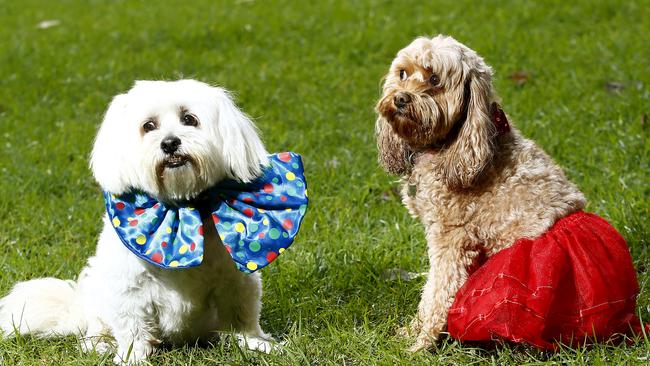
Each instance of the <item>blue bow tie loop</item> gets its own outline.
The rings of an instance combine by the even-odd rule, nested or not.
[[[262,176],[249,183],[244,183],[228,180],[221,182],[204,193],[201,204],[208,207],[214,224],[221,240],[240,271],[251,273],[269,264],[291,245],[298,231],[308,204],[306,181],[301,156],[287,151],[269,156],[270,165],[264,169]],[[144,193],[134,191],[117,197],[106,192],[104,194],[108,216],[123,244],[141,259],[162,268],[185,268],[201,265],[203,258],[203,226],[199,211],[190,203],[173,206],[160,202]]]

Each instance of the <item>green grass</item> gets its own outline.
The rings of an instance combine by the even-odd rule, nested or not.
[[[311,206],[296,244],[273,265],[265,270],[263,328],[288,343],[283,354],[264,355],[238,349],[228,340],[207,348],[189,347],[158,352],[150,363],[166,365],[260,364],[413,365],[481,363],[500,364],[576,363],[581,364],[647,364],[650,359],[650,342],[646,339],[627,346],[602,345],[547,354],[525,347],[504,346],[493,350],[475,349],[450,340],[431,353],[405,353],[408,342],[393,334],[414,315],[422,281],[389,282],[381,274],[392,267],[421,272],[427,265],[422,226],[411,218],[391,190],[395,180],[377,168],[373,106],[379,95],[380,80],[396,52],[417,35],[450,34],[477,51],[496,69],[495,83],[505,109],[525,135],[534,139],[560,163],[589,199],[588,209],[607,218],[627,239],[639,273],[641,292],[637,306],[641,316],[650,320],[649,179],[650,48],[648,44],[650,6],[642,1],[509,2],[441,1],[347,1],[128,2],[20,1],[0,0],[0,293],[5,294],[16,281],[45,276],[74,278],[93,252],[103,210],[102,196],[87,167],[93,137],[110,97],[129,88],[135,79],[197,78],[235,91],[240,105],[255,118],[270,151],[292,150],[303,154],[310,186]],[[110,359],[81,353],[74,338],[47,340],[22,337],[0,341],[0,365],[106,365]],[[529,75],[524,85],[519,85],[509,76],[521,70]],[[37,29],[38,22],[56,18],[61,24],[48,29]]]

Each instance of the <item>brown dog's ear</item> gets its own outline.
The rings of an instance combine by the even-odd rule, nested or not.
[[[466,86],[469,90],[466,102],[467,113],[466,119],[456,138],[443,154],[443,170],[446,182],[450,189],[461,189],[470,187],[483,170],[489,165],[494,153],[494,139],[497,134],[496,128],[491,120],[491,105],[493,98],[491,80],[491,69],[480,60],[480,69],[475,67],[469,70],[470,76]]]
[[[394,132],[392,126],[381,116],[377,119],[375,127],[378,151],[378,160],[383,169],[390,173],[400,176],[409,173],[410,164],[408,160],[411,152],[406,143]]]

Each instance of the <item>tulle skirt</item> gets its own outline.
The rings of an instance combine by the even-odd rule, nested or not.
[[[639,332],[641,327],[635,313],[636,299],[639,289],[636,274],[626,242],[610,224],[598,216],[580,211],[558,220],[549,231],[536,239],[520,239],[512,246],[492,256],[472,274],[457,294],[448,315],[448,330],[451,336],[462,341],[485,341],[497,339],[525,343],[544,349],[554,349],[558,342],[574,346],[587,342],[608,340],[613,334]]]

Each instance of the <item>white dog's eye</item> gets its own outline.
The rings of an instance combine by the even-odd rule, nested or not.
[[[156,123],[154,121],[150,120],[144,123],[142,127],[144,132],[147,133],[156,129],[157,129]]]
[[[401,81],[406,80],[407,76],[406,70],[403,69],[399,71],[399,75]]]
[[[184,114],[181,119],[183,124],[187,126],[197,126],[198,124],[198,120],[194,115],[190,114]]]

